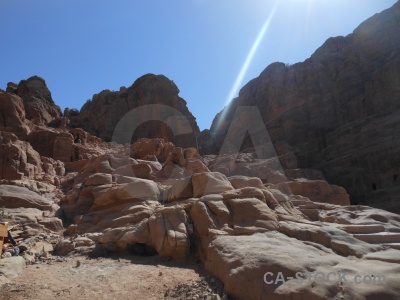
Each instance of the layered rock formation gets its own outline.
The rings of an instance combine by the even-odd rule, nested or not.
[[[22,80],[19,84],[8,83],[7,91],[0,90],[0,124],[2,155],[3,159],[1,165],[3,170],[0,179],[14,179],[21,175],[14,175],[15,171],[6,172],[4,168],[17,170],[20,174],[25,173],[26,177],[33,178],[28,174],[33,174],[31,170],[26,168],[26,162],[38,167],[36,173],[40,175],[40,156],[53,159],[65,163],[88,158],[111,151],[110,146],[97,137],[91,135],[82,129],[69,127],[69,119],[61,116],[60,108],[54,102],[44,80],[36,75],[26,80]],[[74,143],[74,139],[79,134],[81,143]]]
[[[70,118],[72,127],[79,127],[107,141],[114,140],[121,143],[129,143],[140,138],[163,138],[179,146],[186,147],[197,146],[196,135],[199,131],[196,121],[188,109],[184,100],[178,96],[179,90],[174,83],[163,75],[147,74],[136,80],[130,88],[123,87],[117,92],[105,90],[98,94],[94,95],[92,100],[88,101],[79,112],[66,109],[64,114]],[[118,124],[122,127],[118,134],[114,133]]]
[[[24,106],[23,101],[21,98],[14,94],[5,92],[0,90],[0,131],[13,133],[22,140],[26,140],[27,136],[30,131],[29,125],[24,122],[25,118],[26,119]]]
[[[24,258],[29,263],[50,252],[59,255],[90,254],[94,256],[125,252],[143,255],[157,255],[181,259],[196,255],[202,260],[207,271],[222,280],[229,295],[238,299],[282,299],[305,296],[309,299],[330,299],[334,297],[346,299],[367,299],[378,295],[392,300],[400,296],[396,287],[400,253],[400,216],[391,213],[362,206],[349,206],[349,196],[343,188],[327,183],[321,171],[310,169],[301,169],[290,145],[284,142],[276,143],[274,149],[268,141],[261,147],[248,148],[244,153],[227,152],[222,155],[200,156],[196,148],[183,148],[161,139],[139,139],[131,145],[122,146],[116,143],[105,143],[81,129],[68,127],[68,122],[60,118],[51,121],[48,126],[27,117],[23,100],[16,94],[10,91],[0,93],[8,112],[15,114],[4,119],[0,142],[1,165],[0,206],[4,207],[12,223],[20,223],[18,228],[21,248],[25,249]],[[364,280],[371,280],[371,264],[380,285],[357,284],[339,280],[320,283],[321,278],[305,278],[309,273],[318,272],[325,276],[332,272],[342,279],[341,272],[347,272],[350,281],[359,276]],[[72,138],[80,135],[81,143],[74,143]],[[303,274],[304,280],[300,281],[295,274]],[[283,276],[284,280],[277,281],[275,276]],[[64,231],[63,221],[70,225]]]
[[[355,205],[365,203],[395,212],[400,212],[398,197],[399,189],[398,180],[400,160],[399,117],[400,53],[399,49],[400,39],[399,23],[400,17],[400,4],[398,1],[393,7],[364,21],[350,36],[330,38],[308,59],[303,62],[289,66],[282,63],[274,63],[269,66],[257,77],[244,86],[237,97],[221,112],[215,118],[209,132],[204,132],[199,139],[202,153],[218,153],[226,139],[228,130],[239,131],[241,127],[251,121],[252,115],[240,116],[240,122],[235,122],[235,113],[239,107],[253,106],[258,108],[264,123],[278,154],[284,154],[276,144],[283,142],[288,144],[296,158],[300,168],[312,168],[322,170],[329,182],[345,187]],[[254,146],[259,142],[247,136],[241,149]]]
[[[125,252],[143,255],[157,255],[179,259],[196,256],[203,262],[206,270],[221,280],[230,297],[237,299],[395,299],[400,297],[398,275],[400,271],[400,215],[362,205],[352,205],[345,189],[331,183],[338,182],[351,191],[353,201],[374,195],[379,204],[395,211],[399,204],[390,202],[397,189],[398,139],[394,132],[397,125],[398,67],[398,26],[400,3],[368,20],[347,37],[330,39],[306,61],[289,67],[278,63],[272,65],[242,89],[238,98],[217,117],[210,131],[200,135],[202,151],[211,152],[221,150],[222,154],[200,156],[195,146],[198,128],[176,86],[164,76],[144,75],[129,88],[116,92],[104,91],[86,104],[81,111],[65,110],[69,119],[61,117],[42,78],[34,77],[15,85],[10,83],[6,91],[0,91],[0,205],[11,223],[17,223],[26,262],[32,262],[49,251],[59,255],[90,254],[94,256]],[[108,139],[129,144],[106,143],[83,129]],[[239,109],[249,105],[258,109]],[[79,134],[80,142],[74,143],[74,138]],[[369,183],[374,192],[368,193]]]
[[[7,92],[13,93],[17,95],[22,99],[24,104],[26,117],[33,122],[37,124],[47,124],[61,116],[61,111],[59,107],[55,104],[53,100],[50,92],[44,80],[37,76],[33,76],[26,80],[23,80],[17,85],[13,83],[8,83]]]
[[[55,105],[44,80],[38,77],[34,76],[17,84],[9,83],[6,91],[0,90],[0,204],[2,221],[8,221],[12,226],[17,224],[18,240],[21,250],[28,250],[24,256],[27,262],[35,261],[37,257],[43,254],[43,249],[54,249],[50,243],[57,244],[64,229],[58,204],[60,200],[64,195],[62,188],[68,188],[69,181],[64,163],[70,163],[74,169],[74,162],[107,153],[124,152],[124,147],[115,145],[114,148],[80,129],[71,129],[67,127],[69,121],[62,117],[59,107]],[[81,143],[75,145],[72,137],[79,133],[81,137]]]
[[[325,180],[311,180],[304,178],[287,178],[285,174],[275,174],[276,182],[264,184],[260,178],[238,175],[238,169],[248,166],[258,172],[275,173],[271,165],[247,154],[227,155],[218,162],[214,156],[202,158],[192,149],[182,149],[160,140],[140,140],[130,148],[137,149],[141,144],[145,150],[135,159],[122,155],[105,155],[87,160],[79,172],[75,176],[72,188],[61,201],[61,207],[66,217],[74,223],[67,228],[66,237],[56,248],[58,253],[70,255],[88,248],[101,253],[129,252],[137,254],[154,254],[181,259],[197,253],[210,273],[222,280],[229,295],[235,299],[284,299],[300,297],[311,299],[368,299],[377,295],[386,299],[394,299],[400,295],[397,287],[400,258],[400,216],[392,213],[363,206],[349,206],[348,196],[343,188],[330,185]],[[169,149],[169,155],[162,164],[154,159],[166,155],[159,149]],[[307,173],[297,169],[289,172],[292,176]],[[226,176],[217,170],[236,173],[232,176]],[[328,283],[327,276],[331,273],[332,280]],[[359,278],[363,284],[356,283]]]

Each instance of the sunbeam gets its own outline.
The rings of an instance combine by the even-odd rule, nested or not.
[[[244,77],[257,50],[270,24],[272,19],[275,14],[279,2],[277,1],[270,13],[266,21],[260,31],[247,56],[246,59],[243,64],[231,90],[225,103],[225,105],[229,103],[234,96],[238,89],[241,85]]]
[[[278,6],[279,1],[277,1],[268,16],[259,33],[248,54],[243,64],[231,90],[229,94],[225,103],[225,106],[232,100],[236,93],[238,89],[241,85],[244,77],[259,46],[274,16]],[[224,118],[225,114],[227,110],[223,109],[220,116],[217,121],[216,127],[219,127],[220,123]]]

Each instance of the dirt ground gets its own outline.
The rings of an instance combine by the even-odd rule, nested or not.
[[[201,265],[193,261],[178,262],[157,257],[128,256],[116,258],[90,258],[79,256],[62,261],[49,261],[27,266],[23,274],[14,279],[8,284],[4,285],[0,291],[0,299],[15,300],[24,299],[37,300],[60,299],[95,299],[193,299],[220,299],[215,296],[210,297],[216,289],[221,289],[216,280],[207,276]]]

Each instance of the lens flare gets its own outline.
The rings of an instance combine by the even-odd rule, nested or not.
[[[268,16],[259,33],[248,54],[243,64],[231,90],[229,94],[225,103],[225,107],[232,100],[236,93],[236,92],[241,85],[244,77],[257,50],[275,14],[279,3],[279,1],[277,1]],[[226,112],[226,108],[224,108],[221,113],[215,125],[215,128],[219,128],[220,124],[225,117]]]
[[[225,104],[226,105],[229,103],[234,96],[236,92],[241,85],[244,77],[258,48],[274,16],[279,2],[276,2],[275,6],[274,6],[259,33],[248,54],[244,63],[243,64],[241,69],[239,73],[229,94]]]

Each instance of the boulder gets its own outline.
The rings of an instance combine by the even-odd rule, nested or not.
[[[156,183],[149,180],[136,178],[132,182],[124,184],[120,184],[113,187],[108,187],[103,191],[99,194],[95,195],[94,204],[97,207],[103,206],[109,204],[127,200],[135,201],[153,200],[157,201],[160,197],[160,191]]]
[[[234,189],[228,180],[226,176],[218,172],[208,172],[206,173],[199,173],[193,174],[192,178],[193,190],[193,196],[198,198],[204,195],[211,194],[215,194],[220,193]]]
[[[152,174],[152,169],[149,164],[141,163],[137,163],[139,164],[131,165],[131,167],[132,171],[135,177],[146,179],[150,179]]]
[[[245,188],[237,189],[225,192],[222,195],[224,200],[232,199],[245,198],[252,198],[252,197],[256,198],[265,202],[265,194],[263,190],[257,188],[251,187],[243,187]]]
[[[350,205],[350,200],[348,195],[345,189],[341,187],[335,185],[331,185],[325,181],[317,180],[311,181],[292,181],[278,184],[278,188],[282,191],[288,194],[300,195],[308,198],[313,201],[339,205]]]
[[[261,189],[264,189],[265,187],[259,177],[250,177],[237,175],[235,176],[228,177],[229,182],[230,182],[235,189],[238,189],[246,187],[253,187]]]
[[[264,201],[254,198],[230,199],[224,200],[209,194],[208,198],[194,203],[191,208],[190,213],[191,218],[194,224],[194,228],[200,237],[204,246],[206,247],[210,237],[221,234],[253,234],[256,232],[263,232],[278,229],[278,221],[276,212],[270,209]],[[203,248],[203,254],[206,253]]]
[[[64,256],[70,253],[75,250],[76,246],[76,244],[72,241],[69,239],[63,239],[56,245],[54,251],[57,255]]]
[[[90,176],[85,180],[84,185],[84,186],[88,187],[89,186],[96,186],[110,184],[112,183],[112,178],[111,174],[106,174],[98,173]]]
[[[220,235],[215,238],[207,249],[207,258],[205,262],[205,268],[224,283],[224,288],[231,297],[237,299],[286,299],[290,298],[323,299],[330,299],[344,295],[350,299],[368,299],[380,295],[386,299],[396,299],[398,292],[395,287],[397,279],[393,265],[378,261],[374,261],[374,269],[372,273],[376,276],[385,275],[385,280],[373,285],[363,284],[356,284],[354,280],[361,279],[371,272],[371,261],[366,260],[356,261],[336,255],[332,252],[327,251],[323,248],[317,248],[310,244],[306,244],[277,232],[269,232],[251,235],[231,236]],[[327,282],[327,275],[332,272],[331,282]],[[314,276],[319,272],[319,276]]]
[[[2,286],[7,283],[8,283],[13,279],[22,274],[24,269],[25,269],[26,265],[24,258],[20,256],[13,256],[15,257],[10,257],[1,259],[0,262],[0,286]]]
[[[36,208],[43,211],[53,211],[55,208],[53,202],[31,191],[26,188],[17,186],[2,184],[0,190],[0,206],[8,208],[18,208],[22,207],[27,208]]]
[[[164,162],[168,157],[168,155],[172,152],[175,147],[171,142],[167,142],[163,139],[159,138],[155,139],[141,138],[133,143],[131,146],[131,157],[138,159],[142,159],[147,156],[155,156],[159,162]]]
[[[187,158],[186,161],[185,169],[191,173],[189,174],[199,173],[203,173],[210,172],[210,171],[207,167],[202,161],[201,159],[197,158]]]
[[[25,223],[36,222],[39,220],[43,219],[44,216],[44,212],[36,208],[28,208],[21,207],[17,208],[7,208],[7,212],[12,218],[15,222],[21,223]]]
[[[62,233],[64,229],[63,225],[62,220],[56,217],[51,217],[53,218],[45,218],[39,221],[38,223],[42,225],[46,228],[50,230],[55,232]]]
[[[73,240],[75,244],[75,247],[90,247],[90,246],[94,245],[94,241],[91,239],[87,237],[81,236],[82,237],[78,237]]]
[[[147,245],[152,247],[153,243],[152,238],[150,234],[148,219],[145,219],[124,231],[122,235],[118,238],[118,245],[123,249],[127,249],[128,245],[135,244]]]
[[[182,209],[170,207],[171,208],[164,208],[156,211],[149,219],[148,223],[154,247],[160,256],[167,256],[175,258],[185,258],[189,253],[190,245],[188,232],[186,226],[187,220],[187,216],[184,210]]]
[[[235,226],[234,228],[236,232],[236,227],[255,227],[264,228],[268,230],[276,230],[278,226],[276,213],[267,206],[264,202],[254,198],[246,198],[244,199],[231,199],[227,201],[228,204],[232,211],[232,221]]]
[[[171,202],[180,199],[187,199],[193,197],[193,185],[192,187],[191,176],[186,178],[180,178],[176,179],[172,178],[166,179],[156,179],[156,182],[160,184],[164,187],[163,190],[163,195],[162,197],[163,201]]]

